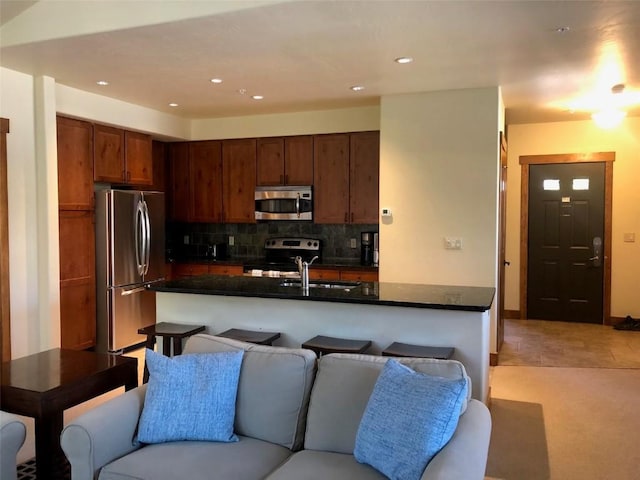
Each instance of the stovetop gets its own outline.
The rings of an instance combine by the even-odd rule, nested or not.
[[[269,272],[288,272],[297,273],[298,269],[295,263],[295,257],[300,256],[305,261],[310,262],[314,257],[318,257],[317,261],[321,261],[322,249],[322,242],[318,239],[303,237],[278,237],[265,240],[265,255],[264,260],[258,260],[244,265],[244,272],[254,272],[258,276],[258,271]]]

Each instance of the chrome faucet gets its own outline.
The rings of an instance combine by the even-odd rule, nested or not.
[[[295,256],[295,262],[298,268],[299,274],[300,274],[301,284],[303,291],[308,292],[309,288],[309,267],[319,256],[314,256],[309,262],[303,261],[301,256]]]

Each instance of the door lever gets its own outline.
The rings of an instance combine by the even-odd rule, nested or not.
[[[599,237],[593,237],[593,256],[588,260],[593,262],[593,267],[600,267],[602,262],[601,261],[601,257],[602,239]]]

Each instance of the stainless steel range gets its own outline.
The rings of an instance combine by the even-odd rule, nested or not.
[[[244,265],[244,273],[254,276],[283,277],[299,277],[298,267],[294,261],[297,256],[301,257],[302,261],[311,262],[312,259],[317,256],[316,262],[320,262],[322,255],[322,241],[318,239],[302,237],[281,237],[266,239],[264,249],[264,261],[260,261]]]

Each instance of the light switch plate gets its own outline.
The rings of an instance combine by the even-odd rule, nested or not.
[[[356,238],[351,238],[350,241],[350,248],[354,249],[357,248],[357,242]]]
[[[624,242],[633,243],[635,242],[635,233],[624,233]]]
[[[230,235],[228,239],[228,242],[229,246],[234,246],[235,242],[235,240],[234,236]]]
[[[445,237],[444,240],[445,249],[456,250],[461,250],[462,248],[462,239],[459,237]]]
[[[186,245],[188,245],[190,242],[189,235],[184,235],[183,239],[183,243]]]

